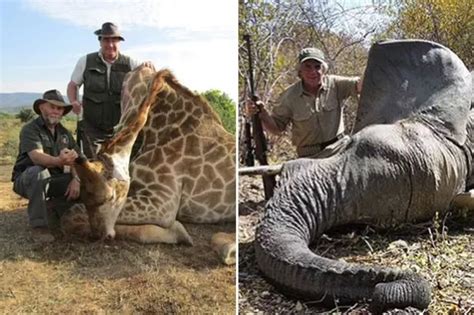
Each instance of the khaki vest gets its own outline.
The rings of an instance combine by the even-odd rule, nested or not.
[[[122,84],[125,76],[131,69],[130,61],[129,57],[119,54],[118,59],[111,65],[110,82],[107,82],[107,67],[100,57],[98,52],[87,55],[86,64],[86,68],[83,75],[84,79],[83,113],[84,117],[92,126],[105,131],[109,131],[118,123],[121,113],[120,103]]]

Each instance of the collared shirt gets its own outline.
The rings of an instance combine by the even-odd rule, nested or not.
[[[20,132],[20,136],[19,153],[13,170],[12,181],[28,167],[35,165],[28,155],[28,152],[38,149],[42,149],[44,153],[54,156],[59,156],[61,150],[65,148],[72,149],[79,153],[80,151],[71,133],[60,123],[58,123],[55,129],[55,134],[53,135],[47,127],[42,117],[41,116],[24,125]],[[59,168],[49,168],[51,174],[58,174],[63,172],[63,170]]]
[[[313,146],[333,140],[337,136],[344,132],[343,109],[345,104],[345,100],[351,96],[357,96],[357,87],[358,77],[345,77],[333,75],[324,75],[320,89],[317,96],[311,95],[305,91],[301,80],[292,85],[283,92],[278,101],[271,114],[277,125],[281,131],[285,130],[290,121],[292,126],[292,143],[296,146],[297,150],[302,147]]]
[[[84,72],[86,67],[87,55],[80,57],[75,67],[71,76],[71,81],[72,81],[79,87],[84,83],[83,78]],[[107,82],[110,82],[110,74],[112,63],[107,62],[103,57],[101,51],[99,51],[99,55],[101,59],[105,64],[107,68]],[[129,57],[130,59],[130,65],[132,70],[133,70],[139,67],[142,63],[142,62],[135,59]],[[118,59],[118,54],[117,57]]]

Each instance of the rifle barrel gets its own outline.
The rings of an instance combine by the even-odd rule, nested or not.
[[[252,118],[253,139],[255,144],[255,155],[260,165],[268,165],[266,154],[267,148],[267,144],[260,117],[257,112]],[[247,34],[243,37],[246,42],[248,58],[249,76],[249,83],[251,98],[255,103],[258,99],[255,92],[255,86],[253,69],[253,65],[251,45],[250,36]],[[265,193],[265,198],[268,200],[273,195],[273,191],[275,184],[275,179],[274,175],[262,175]]]

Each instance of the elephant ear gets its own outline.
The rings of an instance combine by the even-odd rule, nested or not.
[[[419,40],[398,40],[375,43],[370,49],[356,121],[354,128],[354,133],[371,124],[391,124],[403,119],[416,119],[430,124],[438,131],[460,144],[464,144],[466,137],[466,126],[470,108],[471,98],[471,75],[463,63],[451,50],[437,43]]]

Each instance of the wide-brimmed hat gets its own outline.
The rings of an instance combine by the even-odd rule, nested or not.
[[[124,41],[124,39],[121,35],[116,25],[110,22],[107,22],[102,25],[101,29],[95,31],[94,34],[95,34],[100,37],[98,38],[105,37],[113,37],[118,38],[123,41]]]
[[[72,109],[72,105],[70,104],[66,104],[61,94],[58,90],[49,90],[45,92],[44,91],[43,97],[34,101],[33,107],[34,111],[39,115],[41,115],[41,111],[39,109],[39,105],[46,102],[50,103],[54,105],[64,107],[64,109],[63,116],[70,112]]]
[[[305,48],[300,51],[298,58],[300,64],[307,60],[312,59],[324,64],[326,63],[324,53],[320,50],[316,48],[311,47],[309,48]]]

